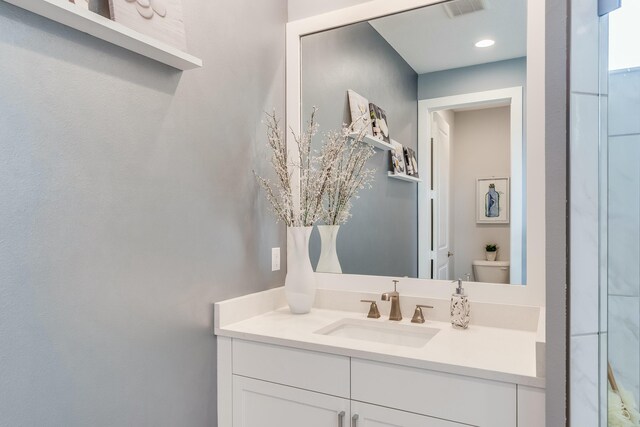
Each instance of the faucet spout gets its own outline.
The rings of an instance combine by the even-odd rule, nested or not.
[[[400,307],[400,296],[398,292],[396,286],[397,282],[398,281],[394,280],[394,291],[390,292],[386,292],[381,295],[381,301],[391,301],[391,308],[389,318],[389,320],[398,321],[402,320],[402,315]]]

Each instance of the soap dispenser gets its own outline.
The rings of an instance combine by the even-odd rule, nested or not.
[[[451,323],[454,328],[467,329],[470,321],[470,304],[462,286],[462,278],[452,282],[453,283],[457,283],[457,287],[454,294],[452,294],[450,306]]]

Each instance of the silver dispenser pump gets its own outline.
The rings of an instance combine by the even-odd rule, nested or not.
[[[459,295],[464,295],[464,290],[462,286],[462,280],[460,277],[457,281],[455,280],[450,283],[457,283],[457,287],[455,293]]]

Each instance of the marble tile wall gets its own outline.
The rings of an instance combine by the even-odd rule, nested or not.
[[[597,17],[597,2],[573,0],[572,5],[570,155],[570,240],[571,248],[570,269],[571,315],[570,374],[571,426],[606,426],[606,363],[610,361],[619,383],[635,395],[637,401],[640,396],[640,69],[616,71],[609,73],[607,69],[608,19]]]
[[[571,90],[570,109],[570,207],[570,302],[570,426],[595,427],[600,426],[602,378],[600,368],[602,347],[606,348],[606,323],[601,322],[600,310],[601,290],[600,284],[601,258],[599,247],[601,236],[600,217],[603,213],[600,209],[600,174],[603,167],[599,154],[601,145],[606,145],[606,134],[600,125],[601,110],[606,111],[607,105],[605,81],[601,76],[606,67],[605,58],[600,56],[607,32],[601,30],[606,21],[598,18],[596,1],[574,0],[571,4],[571,67],[570,84]]]
[[[608,353],[610,362],[619,383],[634,394],[638,404],[640,396],[640,184],[640,69],[613,71],[609,78],[608,198],[608,313],[609,338]]]

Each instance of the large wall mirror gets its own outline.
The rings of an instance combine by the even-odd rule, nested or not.
[[[287,115],[302,125],[316,106],[320,132],[315,143],[320,145],[322,132],[336,129],[352,121],[350,92],[364,98],[374,111],[379,107],[386,119],[387,133],[373,129],[374,137],[411,149],[417,158],[417,171],[407,180],[388,176],[394,172],[392,159],[397,150],[377,149],[368,164],[377,171],[371,188],[362,190],[353,204],[351,220],[340,226],[336,244],[341,273],[352,274],[450,280],[461,278],[473,281],[525,285],[528,281],[528,242],[527,211],[529,181],[532,175],[527,172],[527,0],[452,0],[344,25],[316,24],[330,29],[300,35],[297,68],[288,65],[288,72],[299,72],[299,112]],[[310,245],[312,263],[316,268],[321,251],[320,235],[314,229]],[[487,245],[497,245],[497,253],[487,250]],[[335,272],[319,268],[317,272]]]

